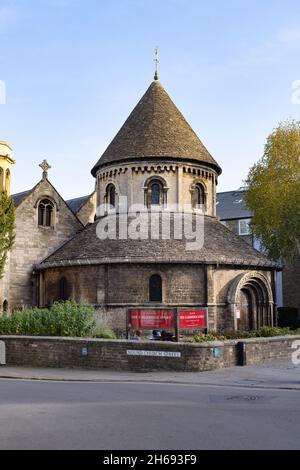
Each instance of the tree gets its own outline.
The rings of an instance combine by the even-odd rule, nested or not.
[[[4,190],[0,194],[0,278],[3,277],[5,265],[7,259],[7,255],[9,251],[12,247],[14,242],[15,237],[14,233],[15,223],[15,208],[12,200]]]
[[[245,202],[254,215],[252,221],[253,234],[259,239],[265,248],[268,256],[275,260],[283,259],[291,260],[299,254],[300,242],[300,121],[289,120],[283,123],[279,123],[278,127],[268,136],[263,157],[250,170],[246,182],[248,189],[245,196]]]

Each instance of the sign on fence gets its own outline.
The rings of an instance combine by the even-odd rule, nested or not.
[[[146,330],[159,329],[170,329],[174,328],[174,311],[166,309],[167,310],[159,309],[150,309],[148,310],[141,309],[137,310],[129,310],[129,321],[131,328],[136,329]]]
[[[180,310],[179,313],[179,328],[182,329],[190,329],[207,328],[207,314],[205,310]]]

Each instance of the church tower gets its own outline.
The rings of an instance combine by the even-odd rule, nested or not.
[[[6,191],[8,195],[10,195],[11,185],[11,167],[15,162],[12,157],[12,149],[9,144],[3,141],[0,141],[0,191]]]

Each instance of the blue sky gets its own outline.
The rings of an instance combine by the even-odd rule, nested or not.
[[[105,149],[152,80],[154,68],[153,49],[158,44],[160,53],[159,73],[160,79],[166,90],[223,169],[219,182],[219,190],[235,189],[241,186],[250,166],[262,156],[265,138],[279,122],[289,117],[300,118],[300,105],[292,102],[292,83],[300,78],[300,0],[210,0],[42,0],[0,0],[0,80],[5,82],[7,91],[6,104],[0,104],[0,139],[8,141],[14,149],[13,192],[18,192],[32,187],[42,175],[38,164],[46,157],[52,166],[50,179],[65,198],[75,197],[92,192],[94,181],[89,171]]]

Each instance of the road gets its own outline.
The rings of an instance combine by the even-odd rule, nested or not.
[[[247,386],[227,385],[222,378],[217,384],[189,383],[113,382],[71,382],[0,379],[0,449],[142,449],[147,450],[174,449],[298,449],[300,441],[300,389],[285,389],[269,385],[264,388],[258,388],[252,383]],[[214,382],[218,379],[218,374],[213,374]],[[220,371],[220,377],[224,377],[224,371]]]

